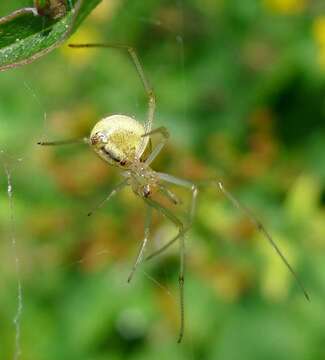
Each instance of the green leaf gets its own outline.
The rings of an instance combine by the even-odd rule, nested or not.
[[[77,28],[92,10],[99,4],[101,0],[79,0],[75,2],[74,11],[70,8],[64,17],[54,20],[44,16],[36,16],[31,13],[25,13],[19,16],[7,16],[0,19],[0,71],[30,63],[53,50],[64,42]]]

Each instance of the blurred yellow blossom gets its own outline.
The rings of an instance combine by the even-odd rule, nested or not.
[[[112,19],[117,12],[119,8],[122,4],[122,0],[111,0],[109,1],[102,1],[93,11],[90,15],[90,20],[95,22],[98,23],[106,22]]]
[[[65,58],[73,64],[73,65],[82,67],[85,66],[92,61],[97,51],[96,49],[76,49],[68,48],[68,42],[66,46],[61,47],[61,52]],[[96,31],[94,27],[88,26],[83,26],[69,39],[69,43],[81,44],[86,43],[97,43],[102,42],[101,39],[100,34]]]
[[[299,177],[298,177],[287,196],[286,203],[285,207],[288,214],[291,218],[300,221],[305,221],[309,222],[310,220],[315,214],[317,210],[320,197],[321,187],[318,179],[310,174],[303,174]]]
[[[264,0],[266,7],[271,10],[275,12],[283,15],[287,15],[300,13],[305,10],[307,1],[305,0]]]
[[[121,0],[113,0],[115,1],[102,2],[97,6],[83,26],[74,34],[73,34],[69,40],[69,43],[102,43],[106,41],[102,39],[101,34],[96,30],[98,23],[103,22],[108,22],[114,15],[118,9],[121,3]],[[63,56],[69,60],[73,65],[82,67],[85,66],[92,61],[97,51],[96,49],[72,49],[67,46],[63,46],[61,49]]]
[[[314,20],[313,25],[313,36],[316,43],[317,48],[318,52],[318,61],[321,68],[325,69],[325,16],[319,16]]]
[[[201,200],[200,205],[198,209],[197,216],[198,221],[203,224],[211,231],[216,234],[229,234],[234,227],[236,226],[235,223],[234,213],[233,209],[226,209],[222,203],[217,203],[218,199],[216,196],[216,199],[210,198],[210,200],[202,197]]]
[[[318,46],[325,46],[325,16],[319,16],[314,20],[313,25],[313,32],[314,38]]]

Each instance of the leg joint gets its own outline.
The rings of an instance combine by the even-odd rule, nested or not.
[[[149,103],[153,105],[154,104],[156,103],[156,97],[154,92],[153,89],[151,89],[148,91]]]
[[[194,196],[196,196],[199,190],[198,191],[198,186],[196,184],[192,184],[191,188],[191,192],[192,191]]]

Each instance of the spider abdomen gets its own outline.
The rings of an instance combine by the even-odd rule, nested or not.
[[[143,137],[144,131],[143,125],[133,118],[125,115],[112,115],[101,120],[95,125],[90,134],[90,143],[94,150],[99,156],[112,165],[113,165],[125,168],[129,167],[132,163],[140,158],[143,152],[144,147],[142,147],[143,142],[147,143],[148,139]]]

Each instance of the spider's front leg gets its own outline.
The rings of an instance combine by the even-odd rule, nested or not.
[[[53,146],[64,145],[81,144],[85,144],[89,145],[89,139],[86,137],[83,138],[71,139],[55,141],[41,141],[37,142],[37,145],[46,146]]]
[[[127,52],[129,55],[134,65],[144,89],[148,100],[148,114],[144,126],[145,133],[149,133],[151,131],[153,122],[156,105],[156,100],[153,88],[151,87],[150,83],[145,74],[140,60],[136,50],[131,46],[126,45],[122,44],[96,43],[88,43],[86,44],[69,44],[69,47],[74,48],[84,49],[88,48],[106,48],[119,49]],[[144,138],[138,149],[137,154],[138,155],[142,154],[146,147],[147,143]]]

